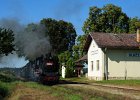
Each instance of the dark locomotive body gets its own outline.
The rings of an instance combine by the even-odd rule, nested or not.
[[[35,60],[33,61],[31,61],[25,66],[21,69],[21,76],[25,78],[26,80],[33,81],[37,81],[44,84],[58,83],[59,79],[59,67],[58,58],[54,56],[52,56],[49,54],[45,56],[39,57]]]
[[[51,57],[50,55],[50,57],[45,59],[41,68],[42,71],[41,72],[39,75],[39,81],[44,84],[51,83],[58,83],[59,79],[59,66],[58,61],[55,57]]]

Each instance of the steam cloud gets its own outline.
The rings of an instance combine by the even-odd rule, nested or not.
[[[31,60],[33,60],[42,55],[44,55],[50,52],[51,50],[51,46],[49,41],[49,37],[45,36],[45,27],[43,25],[37,24],[31,24],[30,27],[27,28],[25,25],[21,25],[18,20],[14,19],[1,19],[0,22],[0,27],[13,30],[14,31],[15,39],[16,49],[19,51],[18,54],[23,55],[27,58]],[[8,56],[10,60],[11,59],[15,59],[16,55],[16,53],[12,54],[15,55],[15,56]],[[2,57],[0,63],[2,63],[3,60],[2,59],[6,59]],[[8,59],[7,61],[9,61]]]
[[[19,46],[19,49],[21,52],[22,53],[28,58],[31,60],[34,60],[36,58],[42,56],[40,55],[44,55],[50,52],[51,50],[51,46],[49,41],[49,37],[46,37],[45,34],[45,27],[43,25],[39,25],[39,23],[37,26],[33,24],[30,27],[30,29],[27,29],[23,30],[23,32],[18,33],[16,37],[16,43],[18,48]]]

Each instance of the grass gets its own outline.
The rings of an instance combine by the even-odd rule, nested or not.
[[[98,81],[95,83],[108,84],[121,85],[135,86],[140,86],[140,80],[106,80],[108,81],[103,80],[105,81]]]
[[[0,100],[2,100],[7,96],[11,94],[13,87],[14,89],[15,83],[9,83],[5,82],[7,83],[3,82],[0,81]]]
[[[32,88],[41,90],[49,92],[50,95],[55,97],[61,100],[82,100],[81,95],[75,94],[76,93],[72,90],[61,86],[56,85],[52,86],[47,86],[40,84],[39,84],[32,82],[26,82],[26,84],[23,84],[26,86]]]
[[[103,92],[95,90],[94,91],[88,88],[78,87],[70,87],[66,85],[58,85],[50,86],[46,86],[32,82],[27,82],[25,83],[19,83],[27,87],[31,87],[30,88],[42,90],[47,92],[52,96],[56,98],[58,99],[56,100],[118,100],[119,97],[119,99],[123,97],[121,96],[116,95]],[[114,99],[115,98],[117,99]]]
[[[62,80],[77,82],[82,83],[95,83],[104,84],[117,85],[121,85],[124,86],[122,85],[129,86],[135,86],[136,88],[136,86],[140,87],[140,80],[106,80],[100,81],[90,80],[84,77],[79,77],[81,78],[67,78]]]
[[[54,85],[50,86],[44,85],[34,82],[22,82],[18,81],[16,82],[9,82],[11,83],[0,82],[0,100],[2,100],[4,97],[9,95],[12,91],[14,88],[16,91],[16,86],[21,86],[32,90],[33,89],[39,92],[42,91],[44,91],[44,93],[48,93],[51,96],[57,98],[56,100],[114,100],[114,97],[116,100],[121,98],[122,100],[122,97],[120,96],[107,93],[96,90],[93,91],[92,89],[83,87],[76,87],[64,85]],[[79,78],[67,78],[62,80],[68,81],[80,83],[93,83],[106,84],[123,85],[136,86],[140,86],[140,80],[117,80],[99,81],[89,80],[86,78],[83,77]],[[17,98],[23,94],[19,92]],[[19,99],[15,99],[17,100]],[[3,93],[5,94],[2,94]]]

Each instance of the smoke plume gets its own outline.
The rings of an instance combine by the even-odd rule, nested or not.
[[[31,24],[28,28],[23,30],[23,31],[18,33],[16,37],[16,45],[19,49],[20,53],[24,53],[22,54],[25,55],[28,59],[33,60],[36,58],[42,56],[40,55],[44,55],[50,52],[51,48],[50,42],[49,41],[49,37],[46,37],[45,34],[45,27],[43,25],[35,24]]]
[[[21,56],[21,57],[24,56],[24,58],[29,58],[27,59],[32,60],[36,59],[36,58],[46,54],[50,52],[51,50],[51,46],[49,41],[49,37],[45,35],[45,27],[43,25],[37,24],[30,24],[29,26],[20,24],[18,20],[14,19],[1,19],[0,22],[0,27],[13,30],[15,32],[13,32],[15,36],[15,42],[17,53],[13,53],[13,55],[9,55],[9,56],[5,58],[6,57],[1,57],[1,62],[0,62],[4,67],[4,63],[6,64],[7,62],[7,65],[10,61],[11,60],[7,60],[6,59],[10,58],[8,59],[17,59],[17,54]],[[4,61],[5,59],[6,61]],[[11,66],[10,64],[9,66]]]

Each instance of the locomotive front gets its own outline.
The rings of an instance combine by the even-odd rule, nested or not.
[[[41,68],[42,70],[42,72],[39,77],[40,77],[40,82],[44,84],[49,84],[47,83],[52,84],[53,83],[54,84],[59,82],[59,67],[58,60],[53,57],[50,57],[45,59]]]

